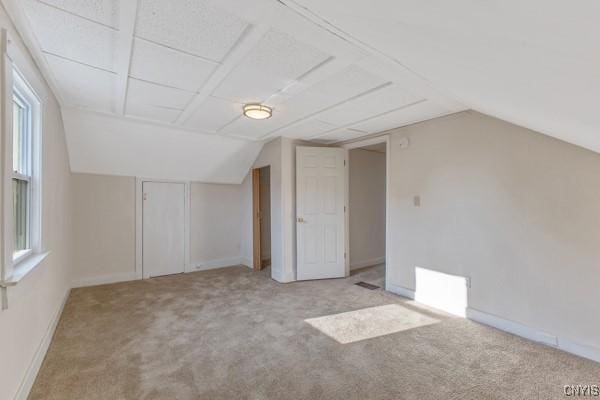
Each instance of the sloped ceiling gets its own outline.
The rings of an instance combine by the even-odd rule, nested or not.
[[[193,181],[232,184],[241,183],[262,148],[262,143],[233,139],[218,135],[205,135],[131,119],[120,119],[100,113],[87,112],[66,108],[63,112],[63,119],[68,136],[71,170],[84,173],[133,176],[157,179],[177,179]]]
[[[241,182],[263,142],[279,135],[332,144],[470,108],[487,113],[595,150],[600,151],[600,115],[597,111],[600,89],[598,3],[588,0],[577,2],[501,2],[380,0],[374,3],[355,0],[250,0],[2,0],[61,103],[73,171],[154,177],[195,179],[210,182]],[[243,103],[264,103],[274,108],[273,117],[260,122],[241,117]]]
[[[358,0],[281,0],[287,5],[306,17],[352,42],[416,72],[434,87],[447,93],[468,107],[590,149],[600,153],[600,2],[593,0],[569,1],[564,0],[488,1],[456,0],[452,1],[384,0],[369,2]]]

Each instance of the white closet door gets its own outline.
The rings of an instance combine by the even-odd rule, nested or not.
[[[144,277],[152,277],[179,273],[183,273],[185,269],[185,184],[181,183],[149,182],[143,182],[143,263]]]
[[[344,277],[346,273],[345,262],[345,185],[346,170],[345,161],[346,153],[344,149],[336,148],[310,147],[296,147],[296,173],[297,257],[297,280],[335,278]]]

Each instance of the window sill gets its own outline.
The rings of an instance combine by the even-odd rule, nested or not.
[[[0,287],[8,287],[17,285],[20,281],[38,266],[46,257],[50,252],[46,252],[44,253],[32,254],[21,261],[16,265],[14,267],[11,275],[4,280],[0,282]]]
[[[33,254],[33,250],[31,249],[27,249],[25,250],[21,250],[13,254],[13,265],[15,265],[18,269],[18,267],[22,261],[23,261],[31,255]]]

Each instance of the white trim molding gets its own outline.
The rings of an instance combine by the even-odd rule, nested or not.
[[[14,398],[16,400],[26,400],[29,395],[50,345],[54,334],[70,293],[70,289],[68,289],[65,294],[59,306],[55,312],[45,333],[23,378]]]
[[[578,343],[563,337],[559,337],[519,323],[488,313],[469,307],[466,311],[467,318],[479,323],[540,343],[598,362],[600,362],[600,348]]]
[[[334,146],[340,146],[348,151],[352,149],[383,143],[386,145],[386,178],[386,204],[385,206],[386,210],[385,233],[386,237],[385,256],[383,262],[386,262],[385,273],[386,290],[407,297],[414,299],[414,290],[399,287],[387,283],[391,272],[392,258],[390,249],[392,241],[391,238],[391,214],[390,212],[392,180],[391,159],[392,154],[391,149],[391,138],[389,134],[382,134],[375,137],[360,138],[353,141],[334,144]],[[349,251],[349,214],[351,210],[348,203],[346,218],[346,244]],[[346,186],[346,192],[347,200],[349,197],[349,166],[350,161],[347,154],[348,176]],[[352,268],[349,264],[349,255],[348,257],[348,264],[350,271]],[[397,288],[401,292],[394,292]],[[412,297],[408,296],[412,292]]]
[[[38,265],[48,255],[42,252],[42,185],[43,145],[41,128],[44,103],[36,90],[13,62],[13,57],[20,57],[15,52],[6,29],[1,29],[0,38],[0,82],[2,86],[0,112],[2,119],[1,123],[3,130],[0,142],[0,152],[3,156],[3,161],[0,165],[2,196],[0,200],[0,222],[3,238],[0,244],[0,279],[1,309],[8,309],[7,287],[15,285]],[[15,178],[22,181],[28,182],[27,227],[28,238],[25,250],[16,258],[14,234],[15,223],[13,213],[13,182]],[[29,165],[23,165],[19,172],[13,171],[13,104],[14,98],[26,111],[26,116],[22,123],[27,132],[24,158]]]
[[[111,274],[77,279],[72,282],[72,288],[76,288],[94,286],[106,284],[116,283],[136,280],[140,280],[135,270],[130,272]]]
[[[383,264],[386,262],[386,258],[387,257],[384,256],[362,261],[350,264],[350,269],[351,271],[357,269],[373,266]]]
[[[253,263],[251,259],[243,257],[241,257],[240,260],[240,265],[248,267],[248,268],[253,269]]]
[[[132,272],[119,273],[97,276],[82,278],[74,280],[71,285],[73,288],[77,288],[93,286],[139,280],[143,279],[138,275],[137,271],[130,271]],[[239,266],[242,265],[247,266],[245,258],[239,257],[234,257],[232,258],[228,258],[194,262],[187,265],[186,264],[185,273],[188,273],[218,268]]]
[[[196,262],[192,264],[194,271],[200,271],[213,269],[227,267],[233,267],[242,265],[247,266],[245,263],[247,261],[240,257],[235,257],[231,258],[227,258],[211,260],[203,261]]]
[[[415,290],[396,285],[390,283],[386,281],[386,291],[396,294],[400,296],[414,300],[415,296]]]

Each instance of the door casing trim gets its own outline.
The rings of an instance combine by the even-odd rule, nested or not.
[[[188,181],[163,179],[159,179],[136,177],[135,198],[135,243],[136,247],[135,252],[135,275],[137,279],[146,279],[150,278],[149,273],[144,273],[143,264],[143,182],[168,183],[179,183],[185,185],[184,212],[184,273],[192,272],[196,269],[190,264],[190,217],[191,183]]]
[[[390,218],[390,199],[391,177],[391,141],[390,134],[378,136],[339,145],[349,153],[349,150],[363,147],[375,144],[386,143],[386,227],[385,225],[386,233],[385,264],[385,278],[386,290],[393,291],[388,285],[392,263],[390,247],[391,241]],[[348,204],[346,216],[346,247],[349,254],[349,215],[351,211]],[[348,161],[347,168],[346,196],[349,197],[349,178],[350,158],[348,153],[346,157]],[[349,269],[349,255],[347,259],[348,271]]]

